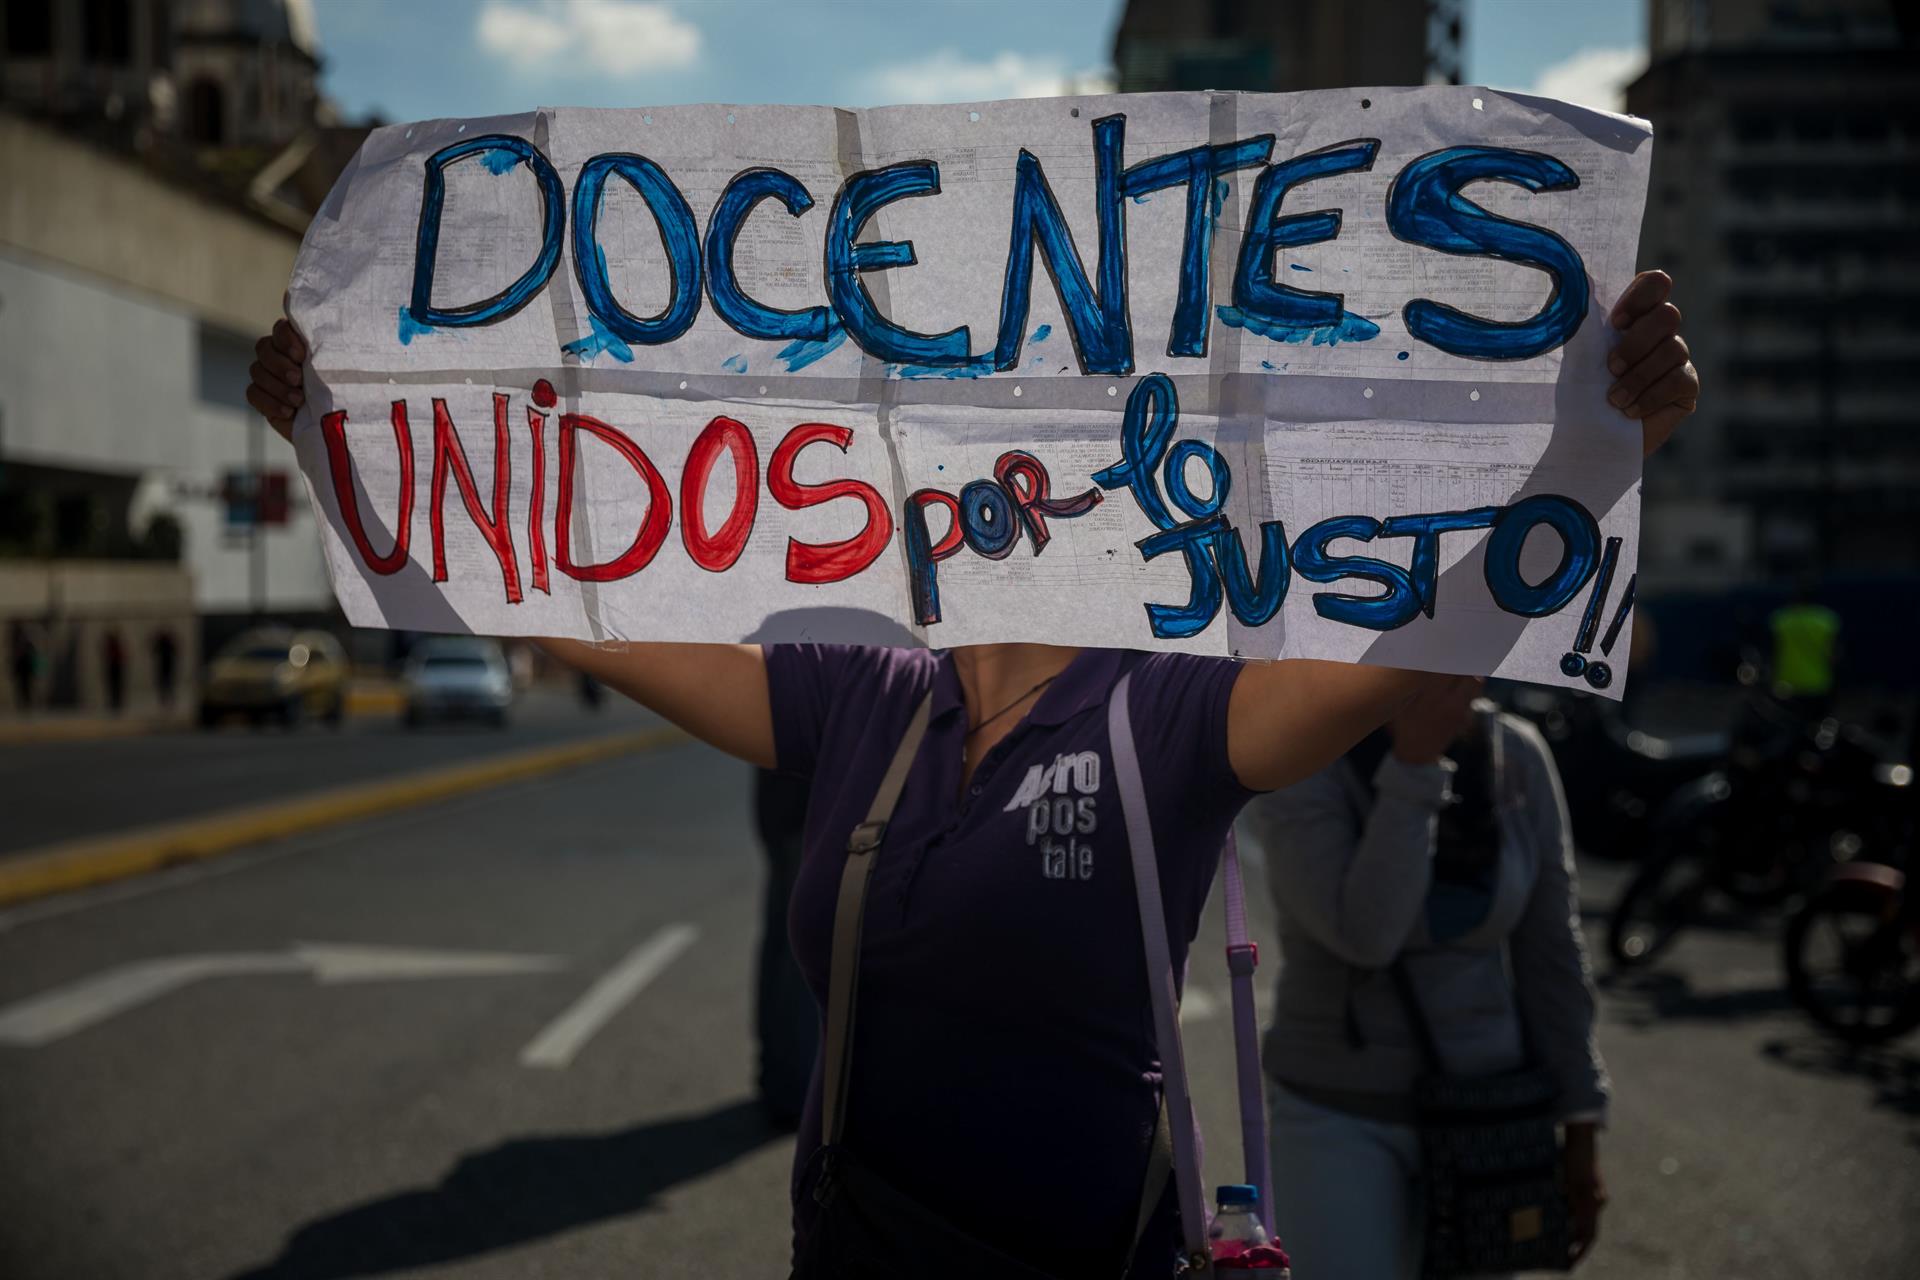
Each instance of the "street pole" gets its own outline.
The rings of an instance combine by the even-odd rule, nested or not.
[[[256,417],[248,436],[248,449],[250,482],[253,490],[249,542],[250,601],[253,618],[256,624],[263,619],[267,604],[267,589],[265,531],[262,519],[264,444],[265,423]]]

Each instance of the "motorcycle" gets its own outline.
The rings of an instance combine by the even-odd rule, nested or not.
[[[1665,950],[1688,925],[1702,919],[1716,895],[1746,909],[1774,908],[1815,891],[1832,865],[1858,857],[1865,843],[1861,828],[1876,821],[1884,802],[1873,781],[1881,758],[1868,736],[1827,717],[1809,725],[1794,706],[1767,693],[1756,677],[1746,677],[1749,687],[1724,765],[1676,792],[1650,828],[1651,854],[1623,892],[1609,920],[1608,947],[1615,962],[1624,967],[1643,965]]]
[[[1883,812],[1899,812],[1875,843],[1892,855],[1887,860],[1851,859],[1833,868],[1822,887],[1791,917],[1783,936],[1783,958],[1790,997],[1819,1025],[1854,1045],[1885,1043],[1920,1025],[1920,899],[1910,892],[1906,869],[1913,859],[1916,798],[1913,768],[1906,764],[1881,765],[1874,776],[1889,798]]]

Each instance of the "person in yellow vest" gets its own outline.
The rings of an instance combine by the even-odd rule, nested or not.
[[[1841,624],[1838,614],[1802,593],[1769,615],[1769,625],[1773,641],[1772,679],[1778,696],[1805,702],[1823,702],[1831,696],[1838,655],[1838,641]]]

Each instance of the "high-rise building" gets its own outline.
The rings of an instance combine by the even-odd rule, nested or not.
[[[1204,90],[1289,91],[1373,85],[1412,85],[1461,82],[1461,0],[1127,0],[1115,39],[1114,61],[1121,91]]]
[[[1920,567],[1920,127],[1920,72],[1911,17],[1893,0],[1651,0],[1649,68],[1627,91],[1627,108],[1655,125],[1655,146],[1641,263],[1671,268],[1703,389],[1702,409],[1647,478],[1642,568],[1651,585],[1683,588],[1765,580],[1911,573]]]

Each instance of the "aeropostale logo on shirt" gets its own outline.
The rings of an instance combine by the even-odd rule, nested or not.
[[[1026,843],[1040,852],[1042,876],[1049,879],[1088,881],[1094,872],[1094,850],[1091,841],[1081,838],[1093,835],[1098,828],[1097,799],[1103,764],[1098,752],[1087,751],[1058,755],[1050,765],[1032,765],[1003,812],[1026,808]]]

